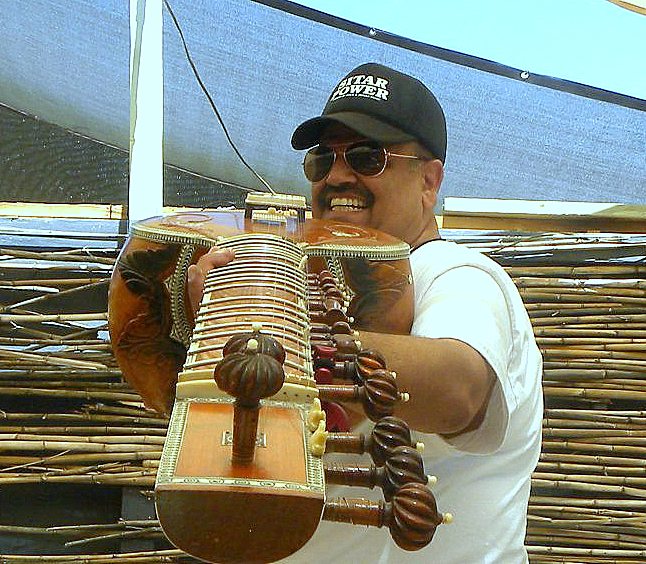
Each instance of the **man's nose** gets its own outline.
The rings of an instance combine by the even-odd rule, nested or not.
[[[337,151],[334,161],[326,180],[327,184],[336,185],[351,183],[357,180],[356,173],[349,167],[343,155],[342,151]]]

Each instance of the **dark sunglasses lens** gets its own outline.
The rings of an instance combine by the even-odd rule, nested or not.
[[[307,179],[311,182],[317,182],[325,178],[330,171],[334,162],[335,154],[332,150],[326,147],[315,147],[306,153],[303,164],[304,173]]]
[[[360,144],[348,148],[345,152],[345,159],[349,166],[358,173],[365,176],[375,176],[384,171],[386,155],[384,149],[380,147],[367,144]]]

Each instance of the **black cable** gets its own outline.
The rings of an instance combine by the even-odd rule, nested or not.
[[[221,116],[211,96],[203,82],[189,52],[184,36],[183,32],[175,15],[168,1],[164,0],[164,4],[169,13],[178,32],[188,61],[196,79],[200,87],[207,98],[212,110],[217,118],[221,126],[227,140],[229,144],[244,166],[273,194],[276,194],[272,188],[247,162],[237,148],[231,137]]]

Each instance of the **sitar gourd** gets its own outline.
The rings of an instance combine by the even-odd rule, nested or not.
[[[413,292],[407,245],[381,232],[343,223],[305,219],[305,200],[297,196],[258,194],[248,196],[245,211],[188,212],[136,222],[116,264],[109,291],[109,326],[114,354],[126,380],[140,393],[147,407],[171,416],[155,486],[155,503],[160,524],[167,538],[186,553],[209,562],[273,562],[296,552],[310,539],[322,519],[389,528],[396,544],[409,551],[426,547],[444,516],[439,513],[417,448],[404,421],[392,416],[396,403],[407,399],[379,352],[362,349],[353,331],[358,328],[401,334],[409,333],[412,320]],[[235,260],[208,273],[199,310],[194,314],[187,299],[187,268],[214,245],[235,251]],[[325,499],[325,483],[383,488],[384,501],[372,502],[362,499]],[[349,433],[346,415],[339,403],[359,403],[376,426],[369,435]],[[368,453],[373,462],[362,467],[324,463],[326,452]]]

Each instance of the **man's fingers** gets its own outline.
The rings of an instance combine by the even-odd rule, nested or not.
[[[201,269],[197,264],[189,266],[187,273],[187,291],[190,305],[194,314],[196,314],[200,303],[203,291],[205,279],[205,275]]]
[[[197,261],[197,265],[202,271],[205,276],[207,272],[213,268],[226,265],[234,259],[234,252],[229,249],[220,249],[213,247]]]
[[[193,312],[197,313],[202,296],[207,273],[214,268],[226,265],[234,259],[234,252],[229,249],[220,249],[213,247],[196,262],[196,264],[190,266],[187,273],[187,291],[189,299]]]

